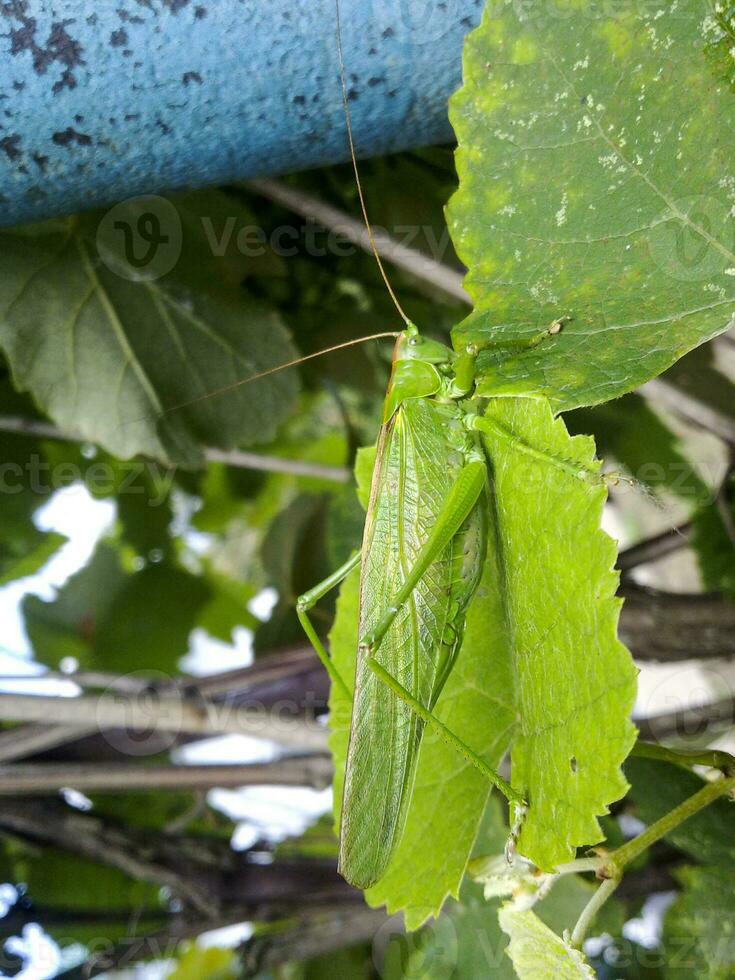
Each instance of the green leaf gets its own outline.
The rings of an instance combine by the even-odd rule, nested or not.
[[[546,394],[555,412],[614,399],[664,370],[687,351],[725,330],[735,311],[735,187],[731,164],[735,151],[735,117],[731,87],[711,59],[721,47],[722,32],[708,6],[689,0],[673,5],[633,4],[607,11],[588,0],[578,0],[564,17],[553,7],[529,7],[501,1],[489,5],[480,27],[467,38],[464,51],[464,85],[451,102],[451,118],[459,143],[456,160],[461,184],[447,211],[455,247],[469,270],[466,286],[477,308],[452,334],[456,347],[472,342],[506,342],[479,356],[482,395]],[[561,316],[570,316],[561,333],[525,350],[507,343],[532,338]]]
[[[213,947],[202,948],[192,943],[179,957],[177,967],[168,975],[167,980],[236,980],[240,975],[235,950]]]
[[[520,911],[507,904],[499,913],[500,926],[510,938],[508,951],[519,980],[539,980],[542,976],[559,980],[595,980],[595,974],[580,951],[567,944],[541,921],[532,911]]]
[[[384,877],[365,894],[371,906],[385,904],[389,912],[404,910],[407,929],[417,929],[428,917],[437,915],[447,896],[457,894],[485,807],[489,788],[487,781],[429,728],[423,735],[411,803],[403,834]],[[497,553],[491,538],[486,565],[476,601],[470,606],[462,650],[435,708],[436,716],[495,768],[507,750],[514,722],[512,667],[501,598],[496,585],[500,577]],[[338,602],[336,620],[330,636],[330,649],[336,667],[351,687],[355,669],[360,573],[354,572],[343,584]],[[338,826],[352,704],[333,686],[330,698],[331,747],[335,763],[334,801],[336,822]],[[366,452],[358,469],[362,495],[368,473]],[[489,650],[488,637],[495,638]]]
[[[54,600],[47,602],[35,596],[25,597],[23,608],[27,631],[40,661],[56,668],[61,657],[72,656],[79,660],[81,666],[122,672],[155,669],[171,675],[176,673],[178,660],[187,652],[189,633],[196,624],[199,611],[211,596],[205,581],[167,562],[148,566],[132,574],[125,574],[114,547],[104,542],[98,549],[91,563],[70,579]]]
[[[490,976],[499,980],[512,980],[516,975],[506,951],[508,939],[501,929],[497,917],[502,903],[497,899],[485,900],[481,885],[465,880],[459,903],[450,902],[443,915],[415,937],[401,937],[401,963],[384,980],[398,980],[405,975],[400,968],[406,961],[405,945],[414,943],[418,948],[409,954],[407,974],[426,980],[447,980],[451,976],[462,980]],[[549,893],[534,906],[539,918],[557,934],[572,927],[591,897],[596,887],[577,875],[567,875],[555,881]],[[500,805],[496,797],[491,797],[488,808],[491,819],[490,851],[498,850],[500,861],[506,861],[501,852],[509,831],[500,817]],[[617,934],[622,927],[624,918],[620,904],[611,899],[595,921],[595,933]]]
[[[703,780],[692,772],[665,762],[635,757],[630,757],[625,764],[625,772],[632,786],[631,797],[635,804],[637,816],[649,826],[702,788]],[[735,842],[732,835],[733,805],[729,800],[719,799],[666,834],[666,840],[700,863],[715,866],[735,872]]]
[[[616,598],[615,545],[599,527],[606,493],[603,483],[587,482],[545,461],[531,458],[506,439],[488,436],[484,441],[494,471],[493,492],[503,565],[503,585],[515,655],[516,699],[519,721],[512,748],[512,783],[530,804],[518,843],[518,851],[546,871],[573,857],[576,847],[597,842],[603,837],[596,816],[606,813],[608,804],[624,795],[627,785],[619,769],[634,740],[634,730],[629,718],[636,690],[635,670],[629,653],[616,637],[620,602]],[[587,470],[596,468],[592,439],[568,436],[562,421],[553,419],[549,405],[541,400],[498,399],[491,402],[486,414],[527,445]]]
[[[696,514],[693,523],[693,543],[697,556],[704,586],[709,590],[723,592],[735,600],[735,542],[732,529],[735,525],[735,477],[731,473],[721,491],[722,495],[721,502],[711,503]]]
[[[122,458],[142,454],[184,466],[202,465],[202,443],[226,448],[270,438],[293,404],[296,382],[293,372],[285,372],[209,399],[201,397],[293,358],[296,353],[276,312],[213,275],[199,288],[192,288],[190,268],[213,262],[200,222],[185,221],[177,262],[159,278],[127,268],[116,248],[111,221],[134,228],[148,207],[139,200],[121,205],[106,214],[92,213],[65,222],[59,221],[0,233],[0,344],[10,363],[16,388],[30,391],[40,406],[59,426],[98,443]],[[169,227],[173,248],[182,217],[173,204],[155,198]]]
[[[664,977],[679,980],[730,980],[735,974],[735,877],[733,870],[714,867],[686,867],[673,872],[684,890],[667,912],[664,922],[663,946],[665,967]]]
[[[53,532],[43,532],[28,523],[18,535],[9,536],[7,527],[3,529],[5,533],[0,540],[0,585],[4,585],[12,581],[32,575],[45,565],[50,558],[55,554],[68,539],[63,535]]]

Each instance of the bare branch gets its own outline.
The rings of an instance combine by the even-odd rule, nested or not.
[[[654,378],[639,388],[638,393],[648,400],[656,408],[663,409],[699,427],[715,434],[731,446],[735,446],[735,420],[715,409],[672,384],[664,378]]]
[[[38,724],[24,724],[8,730],[0,732],[0,762],[9,762],[45,751],[95,732],[97,728],[62,725]]]
[[[74,698],[1,693],[0,698],[0,720],[30,722],[93,728],[100,731],[115,729],[205,734],[243,734],[274,741],[279,744],[304,751],[326,751],[327,732],[313,721],[296,716],[296,705],[292,714],[276,714],[249,706],[243,707],[201,699],[158,696],[134,698],[128,696],[88,695]]]
[[[0,766],[0,795],[33,795],[54,793],[68,787],[84,792],[120,792],[204,790],[219,787],[239,787],[249,785],[278,785],[311,787],[320,791],[330,785],[333,773],[330,758],[324,755],[290,757],[267,763],[254,763],[237,765],[153,766],[143,764],[71,763],[36,764]]]
[[[301,962],[346,947],[369,941],[381,925],[386,922],[386,913],[381,909],[373,909],[364,906],[355,908],[346,908],[327,914],[304,916],[295,923],[292,928],[261,932],[245,942],[240,949],[244,977],[254,977],[271,971],[275,968],[289,962],[296,961]]]
[[[232,467],[320,479],[340,483],[347,483],[351,477],[350,469],[314,463],[301,460],[276,457],[247,451],[225,451],[212,447],[205,447],[204,454],[207,461],[223,463]],[[62,441],[80,442],[86,441],[82,435],[62,431],[48,422],[14,416],[0,416],[0,431],[3,431]]]
[[[653,741],[669,739],[675,737],[679,739],[690,739],[700,736],[709,729],[720,729],[729,728],[735,719],[735,698],[729,698],[715,702],[693,707],[684,706],[674,711],[644,718],[633,718],[638,727],[641,738]]]
[[[621,638],[630,648],[635,658],[640,661],[675,662],[689,659],[730,658],[735,657],[735,604],[716,594],[695,595],[664,593],[638,587],[625,586],[619,591],[625,600],[622,611],[620,625]]]
[[[328,678],[310,646],[303,645],[284,649],[272,654],[262,656],[250,666],[199,677],[184,675],[162,682],[160,677],[147,677],[143,674],[119,675],[98,671],[81,671],[69,673],[47,671],[27,680],[69,680],[83,688],[102,690],[106,694],[152,695],[156,694],[174,697],[204,698],[242,707],[254,706],[261,710],[286,704],[297,705],[299,712],[310,717],[315,710],[326,706],[329,691]],[[99,726],[83,730],[75,727],[27,724],[0,733],[0,762],[7,762],[50,750],[66,743],[82,740],[89,744],[89,737],[100,733]],[[108,738],[105,743],[98,742],[92,757],[98,760],[105,749],[111,749]],[[152,736],[149,745],[152,755],[154,750]],[[171,746],[162,743],[161,752]],[[167,736],[163,732],[159,737],[163,741]]]
[[[372,253],[370,237],[363,222],[311,195],[272,179],[249,180],[247,186],[260,195],[340,235],[368,253]],[[471,299],[463,287],[463,274],[444,264],[404,245],[379,228],[374,228],[373,237],[379,255],[428,284],[463,302],[471,304]]]

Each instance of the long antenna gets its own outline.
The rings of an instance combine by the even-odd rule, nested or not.
[[[399,334],[394,331],[389,331],[375,334],[343,342],[262,371],[192,399],[167,408],[162,414],[165,415],[180,410],[239,388],[245,385],[303,363],[312,359],[347,348],[374,340],[389,338],[395,339]]]
[[[337,36],[342,97],[351,158],[360,204],[372,251],[377,263],[382,278],[393,302],[400,316],[408,326],[411,322],[401,305],[392,287],[377,248],[368,214],[362,187],[355,149],[351,120],[342,39],[340,8],[339,0],[335,0]]]

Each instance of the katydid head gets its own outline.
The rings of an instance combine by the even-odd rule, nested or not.
[[[451,364],[455,356],[453,351],[441,342],[435,341],[421,335],[418,329],[413,323],[409,323],[406,328],[398,335],[393,353],[393,365],[400,361],[419,361],[438,366]]]
[[[442,385],[442,374],[441,369],[450,366],[455,356],[452,350],[441,343],[422,336],[414,324],[410,323],[398,336],[393,352],[392,371],[384,406],[383,421],[387,422],[405,399],[415,397],[428,397],[437,393]]]

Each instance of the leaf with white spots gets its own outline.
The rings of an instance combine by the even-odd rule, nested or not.
[[[518,5],[500,0],[489,6],[481,26],[467,40],[464,55],[464,85],[452,100],[451,117],[460,145],[456,156],[461,185],[447,210],[454,243],[469,272],[465,283],[477,308],[453,333],[454,343],[502,341],[480,355],[481,393],[547,395],[555,411],[603,402],[627,392],[664,370],[686,352],[728,328],[735,313],[735,73],[732,3],[713,7],[691,0],[659,5],[636,4],[606,9],[583,0],[562,17],[554,5]],[[559,317],[570,317],[561,333],[524,348],[517,342],[540,334]]]

